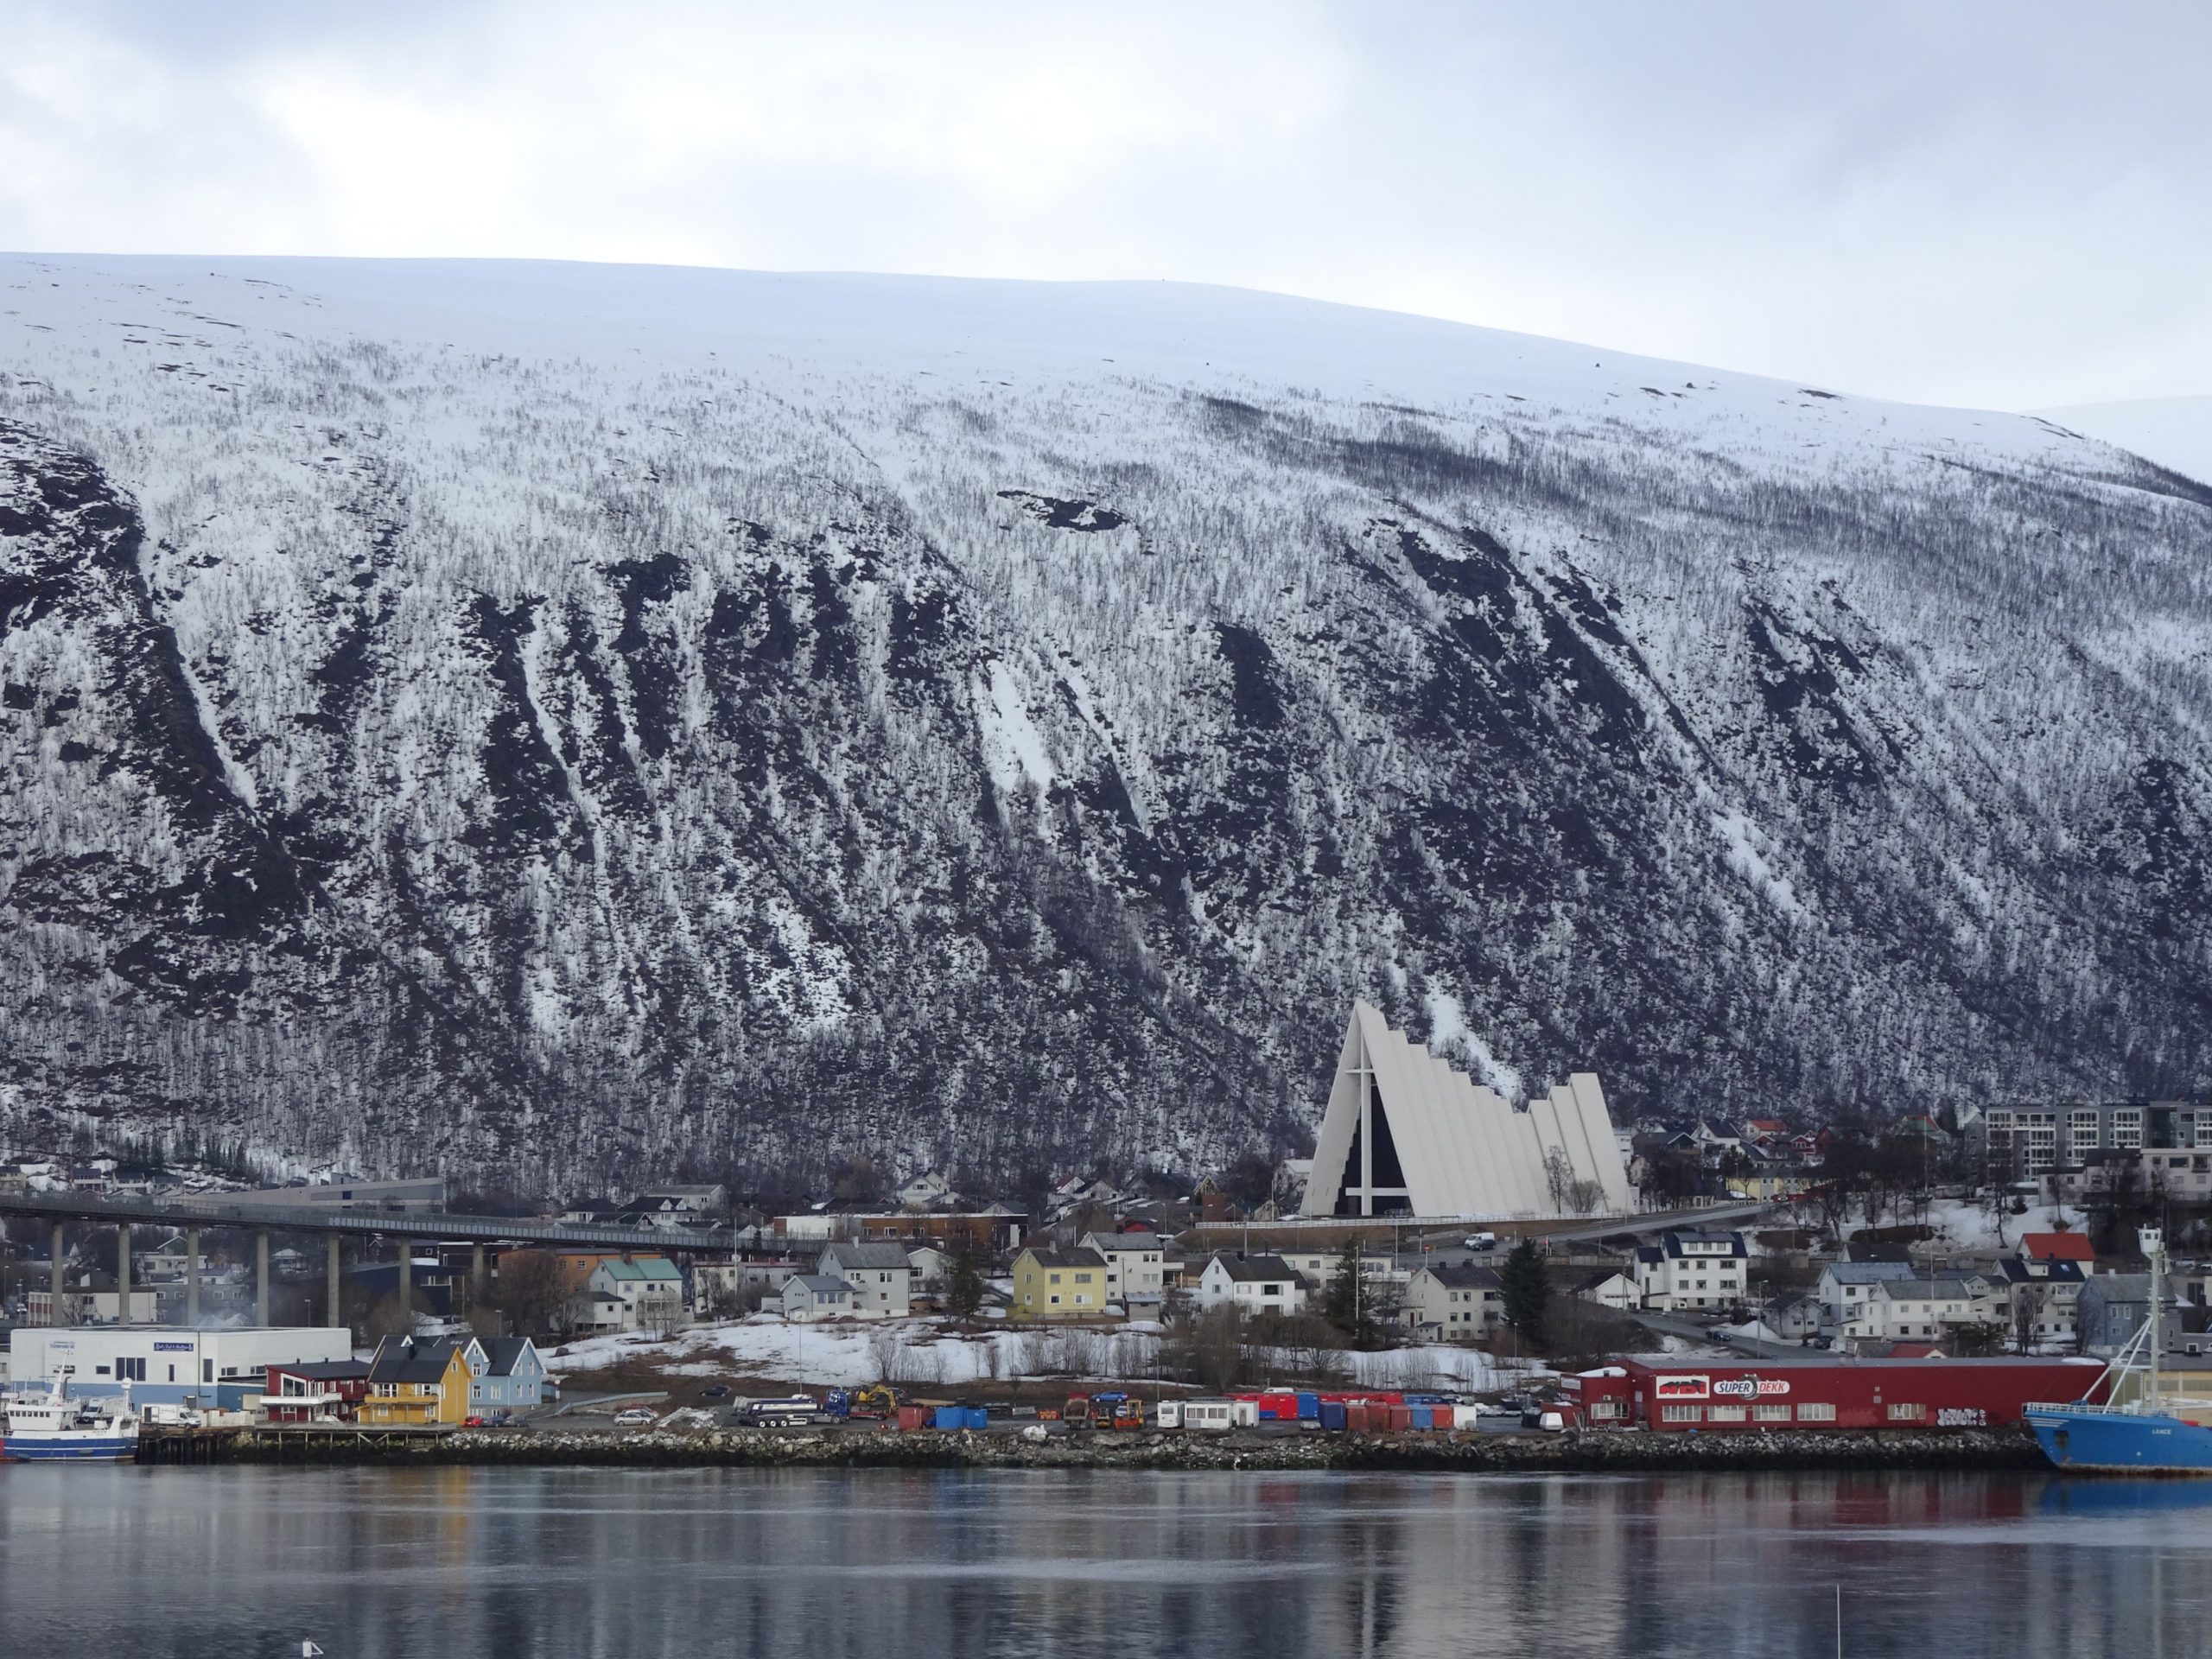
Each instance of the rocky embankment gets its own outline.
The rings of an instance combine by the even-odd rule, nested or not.
[[[1016,1433],[772,1432],[728,1429],[690,1433],[470,1433],[399,1440],[373,1436],[301,1436],[244,1432],[213,1453],[221,1461],[531,1465],[918,1467],[1512,1472],[1745,1469],[1979,1469],[2041,1466],[2041,1454],[2024,1432],[1983,1431],[1940,1434],[1790,1433],[1703,1435],[1609,1432],[1555,1435],[1206,1435],[1151,1433],[1028,1440]]]

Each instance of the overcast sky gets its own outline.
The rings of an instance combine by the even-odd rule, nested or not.
[[[2212,4],[1959,3],[1447,4],[934,4],[375,3],[339,10],[266,0],[0,0],[0,249],[34,251],[503,256],[1038,277],[1173,278],[1249,286],[1442,316],[1895,397],[2012,407],[2212,391]]]

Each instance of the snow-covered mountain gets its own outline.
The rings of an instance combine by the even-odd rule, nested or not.
[[[634,1171],[815,1171],[850,1151],[1011,1173],[1080,1165],[1192,1165],[1311,1131],[1351,998],[1363,994],[1508,1090],[1598,1069],[1619,1110],[1929,1107],[2010,1093],[2180,1090],[2206,1076],[2211,489],[2032,418],[1911,407],[1407,317],[1177,285],[1039,285],[526,264],[9,257],[0,276],[0,1106],[24,1136],[98,1116],[105,1133],[219,1134],[273,1153],[594,1186]]]
[[[2044,418],[2086,435],[2123,447],[2159,465],[2199,482],[2212,482],[2212,395],[2116,401],[2047,409],[2035,411]]]

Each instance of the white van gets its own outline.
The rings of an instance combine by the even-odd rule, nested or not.
[[[1464,1248],[1472,1251],[1488,1251],[1495,1249],[1499,1242],[1497,1234],[1490,1231],[1482,1231],[1467,1236],[1463,1242]]]

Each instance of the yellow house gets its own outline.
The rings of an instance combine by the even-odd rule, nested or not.
[[[1032,1246],[1022,1250],[1014,1262],[1009,1319],[1036,1320],[1094,1319],[1104,1315],[1109,1306],[1109,1265],[1101,1252],[1087,1247],[1053,1249]]]
[[[408,1338],[385,1338],[372,1360],[365,1394],[358,1408],[357,1421],[365,1426],[390,1427],[460,1426],[468,1414],[473,1372],[467,1343],[448,1338],[423,1341]]]

